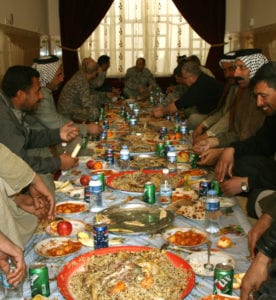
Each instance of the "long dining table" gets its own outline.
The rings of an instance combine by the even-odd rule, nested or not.
[[[244,273],[248,269],[250,262],[248,258],[247,234],[251,227],[246,215],[239,205],[235,198],[233,198],[234,204],[229,208],[222,210],[222,215],[220,218],[220,227],[223,228],[229,226],[241,228],[239,234],[228,232],[223,234],[231,239],[232,246],[223,250],[217,247],[217,242],[220,237],[219,235],[210,237],[212,244],[212,249],[211,256],[221,252],[230,256],[235,263],[234,273]],[[67,256],[57,257],[48,257],[40,256],[35,250],[35,246],[42,241],[50,237],[45,230],[46,226],[40,226],[25,247],[25,259],[28,266],[35,262],[42,262],[47,265],[50,273],[50,289],[51,293],[48,299],[65,299],[61,293],[57,285],[56,277],[66,263],[80,255],[95,250],[90,246],[84,246],[77,252]],[[118,246],[146,246],[160,249],[164,243],[163,232],[166,228],[157,232],[133,234],[129,234],[110,232],[109,239],[111,240],[115,237],[121,237],[120,242]],[[106,208],[122,203],[143,203],[142,195],[116,189],[106,186],[106,190],[102,193],[103,201],[103,207]],[[87,168],[86,163],[88,159],[101,160],[97,155],[95,156],[91,155],[80,156],[79,166],[61,176],[57,182],[65,182],[69,181],[74,187],[80,188],[79,179],[81,175],[86,174],[91,175],[91,170]],[[202,297],[213,293],[214,280],[213,276],[203,276],[199,275],[195,271],[195,284],[192,290],[185,298],[186,300],[199,299]],[[173,213],[175,218],[168,228],[196,228],[204,231],[204,222]],[[172,247],[169,245],[165,250],[175,254],[185,260],[198,251],[206,251],[206,243],[197,249],[181,247]],[[95,213],[88,211],[76,215],[73,219],[78,219],[89,225],[93,224]],[[62,202],[70,200],[79,201],[84,199],[77,199],[61,191],[57,191],[55,194],[56,203]],[[23,287],[24,295],[24,299],[31,299],[30,280],[26,277]],[[115,164],[107,167],[111,168],[119,172],[121,171],[115,159]],[[232,295],[239,296],[240,290],[235,288]],[[159,197],[157,193],[156,200],[156,204],[158,206]],[[209,178],[213,175],[208,173]]]

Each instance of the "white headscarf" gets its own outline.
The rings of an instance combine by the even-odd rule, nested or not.
[[[57,71],[61,64],[60,60],[57,56],[53,55],[49,55],[51,56],[45,56],[34,60],[34,65],[33,63],[32,68],[36,69],[39,72],[40,76],[39,80],[42,87],[45,87],[48,83],[52,81]]]
[[[268,63],[268,59],[262,54],[260,53],[256,53],[254,54],[237,57],[236,60],[241,60],[246,66],[249,69],[250,73],[249,78],[252,78],[255,74],[258,69],[263,65],[267,63]]]

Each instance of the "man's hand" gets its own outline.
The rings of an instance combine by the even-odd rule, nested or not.
[[[63,153],[59,155],[61,162],[61,170],[68,170],[72,168],[77,166],[78,164],[78,157],[74,158],[70,155],[65,153]]]
[[[97,135],[101,133],[103,130],[104,129],[100,126],[96,124],[92,123],[88,124],[87,125],[87,132],[91,134],[97,134]]]
[[[245,300],[252,299],[250,295],[254,290],[258,290],[262,282],[266,280],[268,277],[268,266],[271,260],[271,259],[266,256],[261,252],[259,252],[256,256],[242,281],[241,292],[241,300]]]
[[[225,148],[223,152],[221,154],[218,162],[215,168],[215,176],[219,182],[222,182],[224,179],[226,174],[232,177],[232,171],[234,164],[234,148],[230,147],[226,148]]]
[[[75,127],[73,122],[71,121],[67,123],[60,128],[60,137],[63,141],[67,141],[67,142],[72,140],[78,136],[79,132],[79,128]]]
[[[0,231],[0,267],[7,275],[8,282],[12,285],[17,286],[19,283],[24,277],[26,273],[27,268],[24,259],[24,257],[22,249],[20,248],[11,241],[3,234]],[[10,267],[7,260],[9,256],[10,257],[14,263],[16,267],[14,271],[11,273],[9,273],[10,269]]]
[[[197,153],[198,154],[200,154],[208,150],[209,149],[218,147],[219,143],[218,139],[216,137],[212,137],[203,140],[193,146],[193,151]]]
[[[37,207],[44,207],[49,210],[48,211],[48,220],[53,220],[55,216],[55,200],[53,195],[47,187],[42,180],[39,175],[36,174],[34,178],[29,187],[29,192],[32,198],[33,198],[34,204]]]
[[[192,134],[193,142],[195,143],[197,137],[198,137],[203,134],[203,133],[206,129],[206,127],[202,124],[204,123],[200,123],[194,130]]]
[[[223,194],[230,196],[233,196],[242,192],[241,187],[242,183],[245,182],[247,183],[248,182],[248,178],[246,177],[240,177],[234,176],[229,179],[225,181],[220,183],[221,191],[222,189]]]
[[[272,218],[269,214],[265,213],[259,218],[259,219],[248,233],[248,246],[250,254],[250,257],[253,259],[255,257],[255,253],[256,243],[261,236],[270,226],[272,222]]]
[[[155,118],[160,118],[164,116],[164,107],[159,106],[154,108],[153,107],[152,113]]]
[[[215,149],[210,149],[204,152],[200,155],[200,160],[196,163],[200,166],[214,166],[218,160],[223,150],[222,148],[213,148]]]
[[[202,133],[201,135],[197,135],[194,139],[193,137],[193,144],[194,146],[192,147],[196,148],[199,143],[209,138],[207,134],[208,133]]]

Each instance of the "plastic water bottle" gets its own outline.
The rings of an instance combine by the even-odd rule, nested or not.
[[[61,145],[62,149],[62,153],[67,153],[67,143],[66,142],[62,142]],[[62,176],[64,176],[68,174],[68,171],[66,170],[62,170],[61,173]]]
[[[130,132],[131,134],[135,134],[136,133],[137,119],[135,115],[133,115],[135,114],[131,115],[129,123],[130,127]]]
[[[172,187],[169,180],[169,170],[167,169],[163,169],[162,171],[163,175],[163,179],[161,184],[160,187],[160,199],[159,201],[162,206],[166,206],[170,204],[172,201]]]
[[[12,285],[11,285],[8,283],[6,274],[3,272],[1,272],[2,283],[4,292],[4,298],[2,299],[17,300],[24,300],[23,293],[23,282],[20,282],[17,287],[15,287]],[[8,259],[8,260],[10,267],[10,272],[13,272],[15,269],[16,268],[11,259]]]
[[[169,146],[168,149],[167,155],[168,167],[170,173],[176,173],[177,171],[177,154],[173,146]]]
[[[128,148],[127,145],[123,145],[120,152],[120,164],[119,164],[121,169],[123,170],[127,170],[129,169],[130,159],[130,153]]]
[[[220,201],[218,196],[217,198],[217,194],[216,191],[211,189],[207,192],[207,196],[205,202],[205,214],[206,212],[205,221],[205,230],[211,234],[215,234],[219,232],[220,207]]]
[[[102,192],[102,184],[100,178],[97,176],[99,175],[92,175],[89,183],[90,193],[90,210],[91,212],[95,212],[99,211],[103,209]]]

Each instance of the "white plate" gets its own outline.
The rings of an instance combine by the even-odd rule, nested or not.
[[[78,156],[79,162],[80,163],[86,163],[90,160],[92,160],[92,157],[90,156]]]
[[[65,195],[69,197],[71,197],[77,199],[83,199],[84,197],[84,187],[77,187],[75,188],[69,189],[69,190],[65,192]]]
[[[209,238],[209,234],[206,232],[202,230],[198,229],[194,227],[184,227],[180,228],[173,228],[168,230],[164,232],[162,236],[164,240],[168,241],[170,244],[175,246],[189,248],[198,247],[206,243]],[[168,239],[177,232],[179,231],[184,233],[190,231],[190,230],[197,234],[200,234],[204,236],[204,240],[194,245],[183,245],[176,243],[169,242],[169,240]]]
[[[227,208],[232,207],[236,205],[236,202],[235,198],[231,198],[222,196],[221,198],[220,196],[220,207],[223,208]]]
[[[85,225],[86,225],[83,221],[77,220],[65,220],[71,223],[73,228],[71,234],[68,236],[72,236],[77,235],[78,232],[86,230],[85,229]],[[53,221],[47,226],[45,230],[48,235],[53,236],[59,236],[57,232],[52,230],[51,223],[56,222],[58,223],[60,221]]]
[[[73,253],[78,252],[81,248],[81,246],[74,249],[69,253],[57,255],[51,255],[47,253],[48,250],[59,247],[68,247],[68,242],[71,241],[79,243],[77,240],[78,239],[72,239],[65,237],[52,237],[54,238],[49,238],[41,241],[36,244],[34,248],[34,251],[39,255],[44,257],[51,258],[62,257],[70,255]]]
[[[206,276],[212,276],[214,275],[214,271],[210,271],[205,269],[203,264],[207,263],[207,251],[202,251],[198,252],[195,252],[187,256],[186,259],[193,269],[193,270],[197,275]],[[236,264],[235,260],[229,255],[223,252],[219,251],[211,251],[210,262],[210,263],[214,265],[214,266],[219,263],[225,263],[230,264],[235,268]]]
[[[78,216],[76,215],[81,214],[88,211],[89,209],[89,204],[87,202],[81,201],[63,201],[65,202],[60,202],[56,203],[56,213],[58,216],[65,217],[65,218],[68,217],[68,218]],[[84,210],[73,212],[58,212],[57,209],[60,205],[69,205],[72,204],[77,206],[80,205],[83,209]]]
[[[224,294],[219,294],[221,295],[208,295],[201,298],[198,300],[210,300],[217,299],[216,296],[219,296],[221,300],[226,299],[240,300],[240,298],[236,296],[232,296]]]

